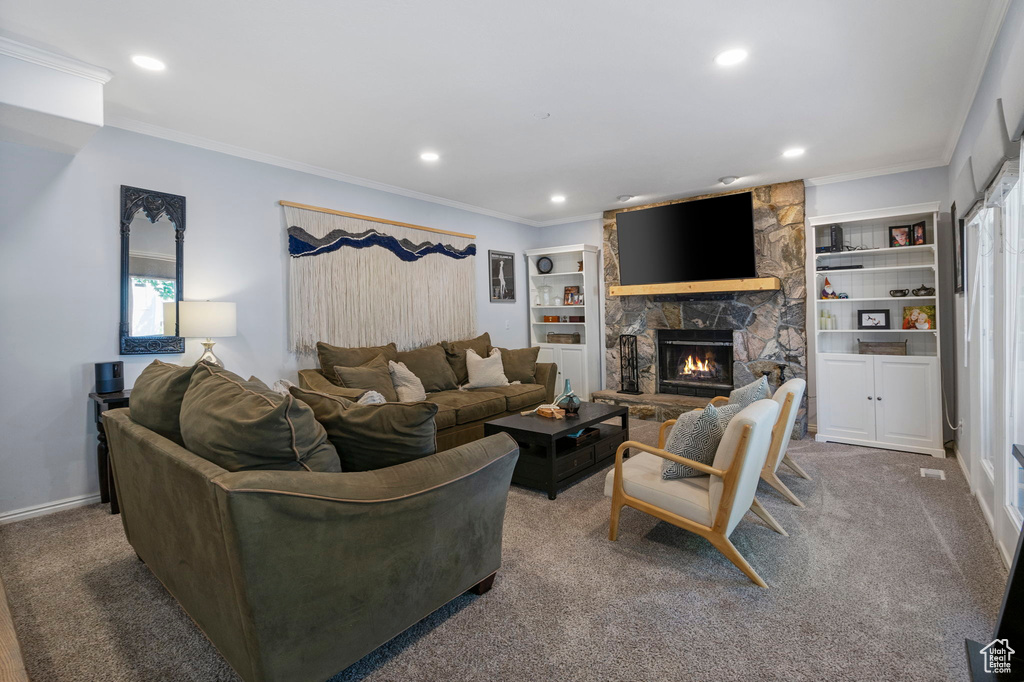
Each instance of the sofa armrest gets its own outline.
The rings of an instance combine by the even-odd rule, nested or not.
[[[214,479],[225,524],[225,538],[233,568],[232,573],[250,619],[253,640],[266,680],[327,679],[500,569],[503,522],[512,473],[518,458],[518,445],[503,433],[411,462],[374,471],[343,473],[256,471],[227,473]]]
[[[357,401],[367,392],[365,389],[359,389],[345,388],[337,385],[329,381],[320,370],[314,369],[298,370],[299,380],[299,386],[305,389],[342,397],[350,400]]]
[[[535,382],[546,388],[546,403],[550,403],[555,399],[555,394],[557,375],[557,363],[536,363]]]

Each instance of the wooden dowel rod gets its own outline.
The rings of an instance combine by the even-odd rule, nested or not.
[[[476,235],[461,233],[384,219],[358,214],[298,203],[283,200],[279,200],[280,205],[353,218],[373,222],[403,227],[459,237],[472,239],[476,239]]]

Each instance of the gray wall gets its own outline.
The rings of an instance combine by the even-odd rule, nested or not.
[[[535,244],[541,230],[499,219],[106,127],[75,157],[24,146],[0,143],[0,330],[0,361],[6,385],[0,400],[0,514],[98,492],[95,458],[96,433],[87,394],[94,388],[93,362],[124,359],[127,387],[153,358],[117,356],[120,251],[118,223],[119,185],[126,184],[187,196],[187,227],[184,254],[184,298],[236,301],[239,336],[218,342],[217,352],[231,370],[271,382],[280,378],[295,379],[297,369],[314,365],[312,359],[294,357],[286,347],[287,260],[283,213],[276,201],[284,199],[478,235],[477,282],[478,329],[489,331],[496,345],[520,347],[527,343],[526,282],[519,277],[516,305],[488,303],[485,258],[488,248],[519,253]],[[201,354],[198,340],[189,340],[184,356],[159,356],[170,362],[192,362]]]

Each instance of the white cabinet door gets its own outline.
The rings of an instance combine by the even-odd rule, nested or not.
[[[874,371],[873,360],[875,356],[862,356],[842,354],[819,354],[818,374],[818,433],[823,436],[833,436],[863,440],[875,440],[875,400],[873,375]]]
[[[942,435],[938,358],[919,356],[874,356],[875,410],[876,440],[887,443],[939,449],[943,448]]]
[[[563,391],[565,379],[569,380],[574,391],[582,400],[589,401],[589,389],[586,379],[586,367],[585,363],[586,353],[585,345],[573,346],[567,345],[558,349],[558,366],[560,383],[556,388],[556,395]]]

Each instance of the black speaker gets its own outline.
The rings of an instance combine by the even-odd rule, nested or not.
[[[844,248],[843,234],[843,230],[842,226],[838,224],[830,225],[830,232],[831,252],[842,252]]]
[[[116,361],[112,362],[95,363],[96,392],[100,394],[115,393],[124,390],[123,365],[123,361]]]

